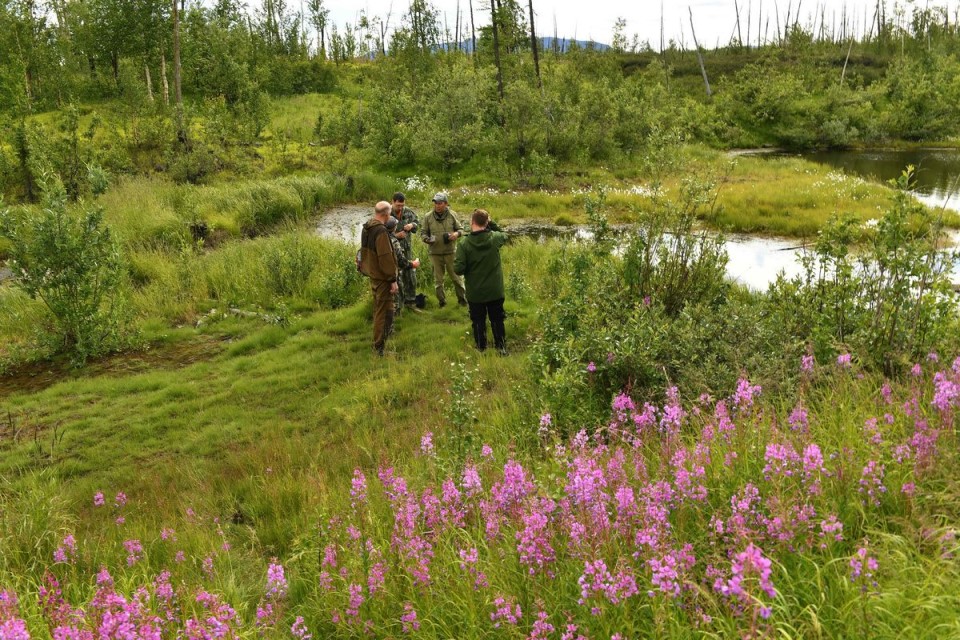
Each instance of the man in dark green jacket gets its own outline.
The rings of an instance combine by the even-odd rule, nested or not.
[[[489,213],[482,209],[476,209],[471,216],[471,232],[458,243],[454,264],[454,272],[465,277],[466,293],[476,347],[483,352],[487,346],[486,319],[489,315],[495,346],[501,355],[506,355],[504,302],[505,298],[503,274],[499,249],[507,242],[507,234],[489,229]]]

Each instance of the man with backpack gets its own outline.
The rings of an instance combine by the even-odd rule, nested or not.
[[[361,271],[370,278],[373,297],[373,346],[378,355],[383,356],[386,340],[392,328],[394,317],[394,297],[398,291],[398,266],[396,256],[385,224],[390,216],[391,204],[382,200],[375,205],[374,216],[364,224],[361,233],[360,266]]]

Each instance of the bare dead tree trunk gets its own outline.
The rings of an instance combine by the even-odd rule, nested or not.
[[[664,5],[663,0],[661,0],[660,32],[660,53],[662,57],[665,50],[665,38],[664,15]]]
[[[762,12],[763,4],[762,6],[762,0],[759,4],[758,11],[758,18],[757,41],[757,47],[759,50],[762,46],[761,34],[762,22]]]
[[[169,105],[169,87],[167,75],[167,71],[165,59],[165,55],[161,55],[161,60],[162,92],[163,100],[165,105]]]
[[[846,71],[852,50],[854,42],[854,38],[851,38],[843,67],[840,79],[840,85],[843,85]]]
[[[185,145],[187,141],[187,137],[184,123],[182,97],[181,63],[179,12],[178,4],[177,0],[173,0],[173,41],[174,89],[175,101],[177,112],[177,136],[180,143]]]
[[[779,9],[776,0],[774,0],[775,8],[775,13],[777,36],[777,43],[779,47],[782,43],[780,36]]]
[[[492,29],[494,49],[494,55],[497,74],[498,99],[502,103],[504,99],[504,92],[502,71],[499,40],[499,35],[498,16],[500,12],[500,5],[499,0],[494,0],[491,2],[492,24]]]
[[[734,0],[736,20],[736,26],[738,41],[738,47],[743,47],[743,42],[741,28],[739,8],[737,0]]]
[[[688,7],[690,18],[690,25],[697,55],[698,61],[702,74],[705,83],[706,93],[708,97],[712,96],[712,92],[698,42],[696,37],[693,19],[692,8]]]
[[[149,66],[145,61],[144,65],[145,79],[146,83],[147,95],[149,102],[154,102],[151,74],[150,73]]]
[[[471,28],[471,55],[476,55],[476,41],[474,19],[474,15],[472,3],[472,0],[469,0],[469,5]]]
[[[538,42],[537,41],[534,20],[533,0],[529,0],[530,30],[532,51],[538,87],[543,94],[543,88],[539,62]]]

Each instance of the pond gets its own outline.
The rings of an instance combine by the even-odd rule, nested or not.
[[[796,154],[804,159],[838,169],[871,181],[882,182],[897,178],[909,164],[915,167],[916,185],[914,191],[916,197],[929,206],[940,207],[947,203],[947,208],[960,212],[960,189],[957,184],[960,173],[960,149],[916,149],[906,151],[898,150],[822,151]],[[787,154],[769,154],[782,157]]]

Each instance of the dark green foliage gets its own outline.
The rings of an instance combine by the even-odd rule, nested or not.
[[[16,276],[15,285],[31,297],[42,301],[50,313],[53,321],[56,350],[66,352],[74,362],[81,363],[90,357],[110,352],[128,344],[132,335],[124,279],[125,272],[119,249],[108,228],[104,227],[101,210],[86,208],[75,214],[67,210],[67,193],[59,181],[48,177],[44,183],[44,197],[42,209],[29,215],[18,216],[7,210],[0,211],[0,233],[11,242],[10,266]]]
[[[812,252],[804,258],[805,273],[795,279],[780,279],[771,290],[770,305],[777,322],[798,341],[807,340],[816,355],[829,360],[839,351],[851,349],[865,362],[891,375],[901,372],[931,351],[941,350],[952,335],[955,300],[950,290],[949,271],[954,254],[942,250],[943,225],[939,215],[918,204],[909,193],[913,168],[909,167],[894,184],[897,189],[890,207],[872,229],[864,229],[849,217],[837,217],[820,236]]]

